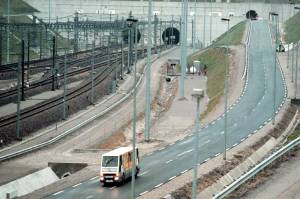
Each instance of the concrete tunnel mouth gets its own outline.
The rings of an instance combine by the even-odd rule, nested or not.
[[[249,19],[257,19],[258,15],[256,11],[254,10],[249,10],[246,14],[246,18]]]
[[[167,28],[163,31],[162,36],[161,34],[164,43],[170,45],[170,44],[174,44],[177,45],[179,43],[180,39],[180,33],[178,29],[173,27],[169,27]]]

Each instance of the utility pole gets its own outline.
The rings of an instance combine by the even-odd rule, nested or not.
[[[20,127],[20,111],[21,95],[20,75],[21,71],[21,64],[20,59],[18,63],[17,74],[17,114],[16,131],[16,136],[17,140],[21,140]],[[24,42],[23,40],[22,43]],[[23,54],[23,52],[21,53]],[[23,55],[21,56],[23,57]],[[22,45],[23,47],[23,44]]]
[[[295,72],[295,84],[294,88],[295,86],[294,93],[294,98],[297,99],[297,93],[298,85],[297,87],[298,79],[297,81],[298,75],[298,60],[299,42],[297,42],[296,53],[296,57]]]
[[[146,94],[145,99],[146,97],[145,108],[145,121],[144,140],[147,142],[151,141],[150,140],[150,134],[151,114],[151,69],[151,48],[152,44],[151,37],[152,28],[151,30],[152,18],[152,0],[149,0],[148,3],[148,22],[147,45],[147,56],[146,75]]]
[[[92,66],[91,75],[91,103],[94,104],[94,73],[95,57],[95,39],[93,43],[92,56],[92,64],[91,68]]]
[[[55,68],[56,60],[55,62],[56,50],[56,40],[54,35],[52,41],[53,41],[52,50],[52,91],[55,91],[55,74],[56,66]]]
[[[10,27],[9,29],[10,21],[10,0],[7,0],[7,25],[8,23],[7,30],[7,58],[6,63],[9,64],[10,60]]]
[[[179,88],[180,96],[182,99],[185,97],[184,92],[184,82],[187,64],[187,18],[188,4],[187,0],[183,0],[182,19],[182,32],[181,51],[181,57],[180,61],[181,67],[181,72]]]
[[[197,19],[196,15],[197,11],[196,5],[197,7],[197,1],[195,0],[194,3],[194,13],[192,23],[192,30],[193,28],[192,35],[192,40],[193,54],[196,50],[195,48],[196,34],[196,30],[197,32],[196,27],[197,23],[196,22],[196,17]]]
[[[210,0],[210,46],[212,43],[212,18],[213,20],[212,15],[212,0]]]
[[[63,120],[67,119],[66,118],[66,111],[67,93],[66,94],[67,90],[67,61],[66,50],[65,48],[64,57],[64,87],[63,102]]]
[[[21,68],[22,72],[21,79],[21,100],[24,101],[25,101],[25,94],[24,90],[25,86],[24,82],[25,80],[25,74],[24,76],[25,70],[25,42],[26,41],[22,40],[22,47],[21,49],[22,53],[21,60],[22,58],[21,63],[22,63],[21,66],[22,70]]]
[[[206,6],[207,0],[204,1],[204,5],[203,20],[203,25],[204,23],[203,28],[203,46],[205,49],[206,45]]]
[[[30,71],[30,34],[28,31],[27,35],[28,33],[27,38],[27,82],[29,85]]]

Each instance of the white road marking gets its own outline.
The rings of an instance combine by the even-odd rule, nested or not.
[[[221,135],[225,134],[224,133],[224,131],[220,132]]]
[[[189,170],[185,170],[180,173],[183,174],[187,172]]]
[[[186,151],[181,153],[177,155],[179,157],[185,154],[193,151],[193,149]]]
[[[174,176],[170,178],[169,177],[169,181],[170,181],[177,177],[178,176]]]
[[[146,175],[145,174],[149,173],[149,171],[146,171],[142,173],[138,176]]]
[[[246,139],[244,138],[242,138],[241,141],[242,142]]]
[[[98,178],[98,176],[96,176],[94,177],[89,179],[90,181],[94,180]]]
[[[64,190],[57,192],[53,194],[54,196],[59,194],[65,191],[62,191]]]
[[[215,153],[215,157],[219,156],[220,154],[221,153],[217,153],[216,155]]]
[[[141,196],[149,192],[150,191],[145,191],[139,194]]]
[[[116,188],[116,187],[117,186],[114,186],[108,189],[112,190]]]
[[[160,151],[166,148],[164,147],[157,150]]]
[[[236,143],[232,146],[234,147],[238,145],[238,143]]]
[[[210,160],[210,158],[208,158],[203,161],[206,162]]]
[[[174,160],[170,160],[164,163],[166,163],[167,164],[173,161]]]
[[[83,183],[79,183],[73,186],[72,187],[74,188],[81,185]]]
[[[157,188],[161,186],[162,185],[164,184],[162,183],[159,184],[154,187]]]
[[[209,140],[208,140],[203,143],[206,144],[207,144],[211,141]]]
[[[90,195],[86,197],[86,199],[90,199],[94,198],[94,196]]]

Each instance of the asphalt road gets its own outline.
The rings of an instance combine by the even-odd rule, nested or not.
[[[227,148],[234,146],[256,130],[262,127],[266,122],[270,121],[273,115],[273,107],[274,97],[273,93],[274,83],[274,48],[272,47],[270,33],[267,22],[263,21],[253,21],[250,37],[248,79],[243,94],[239,100],[228,110],[228,132],[227,137],[228,143]],[[146,191],[149,191],[159,186],[163,183],[183,173],[192,167],[195,155],[193,149],[193,136],[189,137],[154,153],[146,156],[141,159],[141,174],[136,183],[136,196]],[[93,178],[82,183],[53,194],[46,198],[62,198],[66,199],[77,198],[89,199],[96,198],[130,198],[131,182],[119,187],[101,187],[98,178]],[[203,162],[207,159],[219,154],[224,150],[224,119],[222,115],[221,117],[202,129],[200,133],[200,144],[199,163]],[[283,101],[285,96],[285,88],[280,71],[278,66],[276,73],[276,111]]]

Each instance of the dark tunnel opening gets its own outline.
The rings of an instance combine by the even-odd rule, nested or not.
[[[124,44],[128,44],[128,38],[129,30],[126,30],[122,32],[122,36]],[[138,44],[141,38],[141,34],[139,30],[137,30],[137,40]],[[134,32],[136,32],[134,28],[133,33],[132,39],[133,37],[133,40],[134,38],[133,43],[135,43],[135,37],[136,33]]]
[[[246,17],[247,19],[256,20],[258,16],[257,12],[254,10],[250,10],[246,13]]]
[[[175,44],[175,45],[179,43],[180,39],[180,33],[178,29],[173,27],[168,27],[170,28],[165,29],[162,34],[162,38],[164,42],[164,43],[169,45],[171,44]]]

